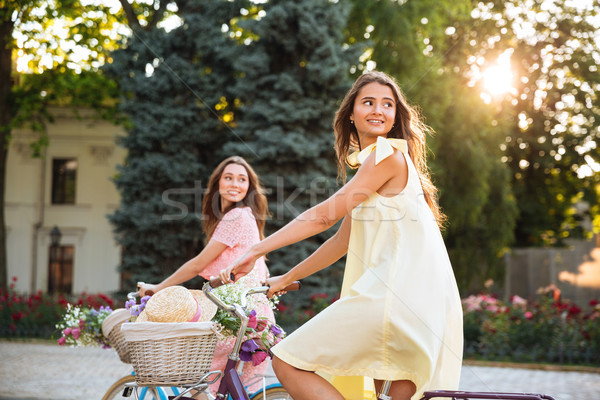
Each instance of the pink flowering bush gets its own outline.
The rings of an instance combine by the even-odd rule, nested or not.
[[[600,365],[600,306],[596,300],[590,302],[590,311],[586,314],[576,304],[560,298],[560,291],[552,285],[539,290],[537,298],[530,304],[524,299],[514,295],[506,305],[494,296],[487,294],[474,295],[463,299],[465,347],[465,357],[492,360],[522,362],[535,362]]]

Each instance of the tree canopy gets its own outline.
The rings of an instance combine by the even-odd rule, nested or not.
[[[116,48],[120,33],[120,20],[112,8],[99,2],[88,2],[84,5],[78,0],[8,0],[0,2],[0,203],[0,286],[7,287],[6,242],[4,211],[4,197],[7,156],[13,128],[26,127],[39,134],[38,139],[31,144],[33,156],[42,156],[48,141],[45,126],[53,117],[48,111],[48,105],[64,105],[94,107],[107,117],[113,117],[111,103],[105,101],[116,96],[115,85],[98,72],[99,67],[106,61],[108,53]]]

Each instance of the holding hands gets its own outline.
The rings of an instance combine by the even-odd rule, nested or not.
[[[253,246],[245,253],[239,258],[226,268],[221,270],[219,274],[220,279],[224,283],[230,283],[234,280],[236,280],[246,275],[251,272],[254,267],[257,260],[263,255],[256,251]],[[234,275],[234,279],[232,281],[231,277],[232,273]]]
[[[246,275],[252,271],[257,260],[263,255],[253,246],[239,258],[226,268],[221,270],[219,274],[220,280],[224,283],[230,283]],[[276,295],[281,295],[287,293],[287,291],[283,290],[295,281],[286,275],[277,276],[269,278],[266,283],[271,288],[266,296],[270,298]]]

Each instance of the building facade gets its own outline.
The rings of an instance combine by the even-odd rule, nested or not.
[[[56,120],[46,126],[49,142],[42,157],[34,158],[30,144],[39,137],[39,133],[26,130],[14,130],[7,161],[5,209],[7,227],[8,279],[16,277],[16,290],[23,292],[44,291],[70,293],[86,293],[109,292],[119,289],[120,275],[117,269],[120,258],[120,251],[106,216],[114,211],[119,203],[119,195],[111,179],[117,173],[116,166],[124,161],[125,151],[115,143],[116,136],[124,134],[122,128],[111,123],[97,118],[94,111],[57,108],[52,110]]]

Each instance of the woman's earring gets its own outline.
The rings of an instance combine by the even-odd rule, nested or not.
[[[354,122],[351,118],[350,120],[350,123],[353,124],[354,124]]]

